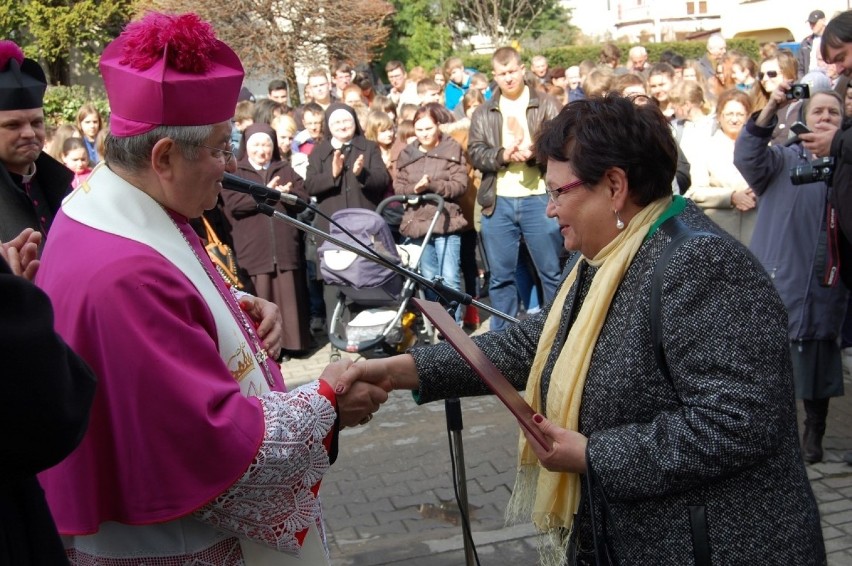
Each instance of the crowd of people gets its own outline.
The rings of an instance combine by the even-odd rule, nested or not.
[[[431,73],[392,60],[385,67],[389,84],[386,93],[345,63],[331,71],[312,69],[303,94],[304,104],[292,110],[286,103],[287,86],[282,80],[270,82],[267,100],[240,103],[235,120],[239,127],[268,119],[277,130],[280,144],[289,142],[289,161],[304,177],[307,191],[326,214],[351,206],[373,209],[386,195],[431,192],[444,196],[447,204],[432,241],[425,249],[421,270],[428,278],[441,277],[446,285],[476,295],[476,276],[487,269],[490,279],[488,291],[492,306],[508,315],[533,314],[555,296],[565,258],[557,223],[545,217],[547,203],[543,170],[531,153],[539,128],[570,102],[615,93],[657,106],[667,118],[678,149],[678,167],[671,189],[694,202],[715,222],[758,255],[772,275],[791,313],[790,340],[800,398],[821,408],[806,421],[807,461],[820,461],[828,399],[843,392],[839,352],[852,338],[840,339],[847,294],[844,286],[822,287],[811,277],[820,235],[825,231],[823,210],[827,186],[821,179],[814,183],[820,190],[804,192],[816,200],[810,217],[799,202],[787,199],[782,211],[772,204],[776,190],[766,192],[769,177],[787,180],[789,167],[806,164],[816,156],[804,149],[793,131],[795,123],[814,130],[837,128],[847,111],[846,92],[832,96],[831,104],[812,104],[826,99],[840,77],[812,46],[825,28],[826,16],[818,9],[807,16],[813,31],[797,54],[773,44],[762,44],[760,60],[726,48],[726,40],[718,34],[708,38],[704,57],[692,61],[670,51],[650,62],[645,47],[635,45],[624,57],[615,44],[603,45],[597,62],[585,61],[571,68],[551,68],[543,55],[533,56],[528,68],[514,49],[499,49],[494,56],[491,80],[453,56]],[[770,146],[791,156],[786,162],[762,161],[761,182],[756,181],[754,162],[738,156],[753,137],[744,130],[751,116],[772,111]],[[308,245],[305,260],[311,315],[300,317],[302,328],[284,331],[304,336],[304,325],[315,331],[323,328],[336,301],[333,287],[320,296],[312,245]],[[431,211],[426,204],[386,218],[400,241],[420,243]],[[456,311],[457,322],[475,326],[480,322],[475,307]],[[811,97],[787,99],[793,83],[807,85]],[[490,330],[503,331],[509,326],[501,317],[491,317]],[[232,219],[232,231],[239,243],[245,220]],[[770,253],[767,248],[797,249],[801,255]],[[800,273],[802,278],[790,283],[784,273]],[[786,228],[792,222],[804,230],[795,234]],[[818,330],[807,322],[813,317],[821,321]],[[316,225],[327,231],[327,221],[318,218]],[[300,350],[304,341],[284,348]],[[825,320],[822,311],[838,315]]]
[[[45,525],[45,496],[69,557],[82,562],[144,557],[219,562],[224,555],[251,563],[284,553],[298,563],[326,563],[318,491],[323,474],[335,460],[339,428],[368,423],[392,389],[416,389],[418,402],[487,392],[446,343],[384,360],[330,365],[315,382],[288,392],[277,361],[304,354],[331,318],[337,291],[318,277],[317,239],[259,212],[251,196],[220,189],[224,172],[313,203],[326,215],[348,208],[374,209],[388,195],[440,194],[446,203],[419,263],[423,275],[475,296],[487,271],[491,306],[521,322],[492,317],[488,334],[476,340],[535,409],[535,424],[553,445],[548,452],[524,435],[512,511],[547,532],[553,565],[595,563],[601,519],[618,528],[607,550],[638,563],[709,563],[711,553],[725,561],[761,560],[778,551],[778,561],[819,564],[824,558],[818,514],[802,462],[820,462],[830,398],[843,394],[841,349],[852,344],[842,333],[849,296],[825,259],[834,224],[828,176],[811,162],[828,154],[806,140],[840,131],[852,97],[821,40],[827,17],[817,9],[807,17],[813,31],[796,54],[771,44],[762,45],[760,60],[727,49],[724,37],[712,35],[698,61],[669,52],[650,62],[646,48],[603,45],[598,60],[555,69],[539,54],[527,65],[516,48],[502,47],[492,54],[490,74],[466,68],[457,56],[430,72],[392,60],[385,65],[388,89],[346,64],[311,70],[297,106],[285,80],[270,81],[265,98],[247,91],[239,58],[195,15],[150,14],[127,28],[104,52],[100,65],[111,107],[108,118],[86,103],[73,123],[46,130],[42,108],[46,77],[16,46],[0,45],[0,227],[0,281],[50,313],[42,295],[22,280],[33,278],[52,303],[56,327],[38,328],[62,358],[60,377],[79,381],[68,439],[14,479],[28,490],[9,515],[35,514],[43,539],[3,548],[12,557],[62,554],[53,529]],[[399,243],[421,244],[436,209],[426,202],[384,213]],[[208,245],[215,238],[235,253],[234,280],[226,285]],[[328,221],[281,200],[276,210],[328,232]],[[476,308],[457,308],[457,324],[479,325]],[[46,495],[33,488],[34,477],[79,444],[72,457],[38,476]],[[804,432],[797,436],[794,395],[805,403]],[[204,79],[209,105],[197,105],[196,79]],[[801,526],[793,537],[775,528],[781,519]],[[679,231],[692,237],[667,255]],[[166,56],[166,44],[174,40],[183,57]],[[100,382],[91,402],[92,373]]]

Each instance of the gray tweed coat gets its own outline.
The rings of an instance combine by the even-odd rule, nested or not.
[[[675,253],[666,271],[662,297],[663,340],[672,383],[659,371],[653,354],[649,323],[649,302],[653,269],[670,237],[660,230],[642,245],[616,294],[591,360],[580,415],[580,431],[589,438],[587,456],[608,498],[620,540],[612,543],[622,565],[694,565],[688,506],[705,506],[712,564],[824,564],[826,560],[817,507],[803,465],[799,447],[784,307],[760,263],[740,244],[719,229],[691,202],[680,218],[691,227],[720,235],[692,239]],[[488,391],[447,344],[412,351],[422,384],[416,398],[423,403],[442,398],[484,394]],[[549,306],[503,333],[480,336],[476,342],[518,388],[523,390]],[[591,546],[586,484],[574,531],[581,549]],[[544,389],[555,360],[552,355],[545,367]],[[565,304],[570,304],[577,288],[571,290]],[[590,267],[586,282],[595,275]]]

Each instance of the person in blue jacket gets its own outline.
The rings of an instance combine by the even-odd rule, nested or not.
[[[447,82],[445,86],[445,105],[450,111],[454,110],[470,87],[470,78],[466,72],[461,58],[457,57],[451,57],[444,63],[444,71]]]

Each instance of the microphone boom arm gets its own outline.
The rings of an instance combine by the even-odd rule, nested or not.
[[[490,306],[473,299],[469,294],[448,287],[439,279],[432,281],[413,271],[398,265],[369,249],[364,249],[344,241],[313,226],[291,217],[276,210],[270,205],[258,202],[257,207],[260,212],[291,224],[300,230],[315,235],[359,256],[382,265],[406,278],[412,279],[418,283],[433,290],[446,301],[474,306],[510,322],[517,323],[519,320]],[[315,210],[313,206],[308,207]]]

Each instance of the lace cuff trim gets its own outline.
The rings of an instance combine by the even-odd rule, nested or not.
[[[330,401],[319,393],[319,382],[315,381],[287,393],[272,392],[259,397],[263,407],[265,422],[264,439],[255,458],[243,476],[225,492],[194,514],[200,520],[228,532],[242,536],[289,554],[297,555],[309,527],[313,524],[320,526],[320,505],[317,494],[322,477],[329,468],[329,458],[323,441],[333,429],[337,413]]]

